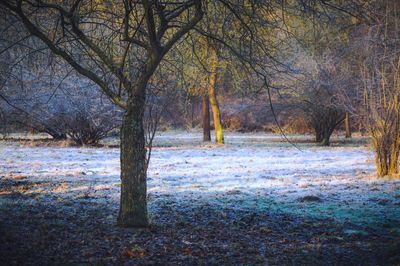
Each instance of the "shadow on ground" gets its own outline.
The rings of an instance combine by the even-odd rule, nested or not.
[[[83,194],[76,198],[64,197],[58,193],[14,193],[0,195],[0,265],[52,265],[56,264],[133,265],[222,265],[278,265],[394,265],[400,263],[400,237],[398,232],[391,229],[400,227],[400,223],[392,224],[392,228],[381,228],[369,229],[361,224],[338,223],[335,217],[321,218],[285,212],[265,203],[266,199],[260,196],[250,199],[262,207],[253,207],[240,204],[241,198],[240,192],[230,192],[238,193],[237,200],[226,201],[223,194],[216,195],[208,194],[210,204],[200,200],[183,201],[175,194],[154,194],[149,198],[152,224],[149,229],[124,229],[116,227],[117,203],[112,197],[99,200],[95,194]],[[315,199],[303,199],[311,204]]]

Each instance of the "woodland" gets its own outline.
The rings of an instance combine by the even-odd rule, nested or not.
[[[387,0],[28,0],[0,0],[0,265],[400,265],[400,2]]]

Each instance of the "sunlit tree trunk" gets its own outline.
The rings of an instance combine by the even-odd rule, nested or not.
[[[351,133],[350,122],[349,114],[347,111],[345,114],[345,138],[350,138],[352,137]]]
[[[208,95],[203,95],[202,98],[202,108],[203,126],[203,141],[211,141],[210,128],[210,119],[209,104],[209,100]]]
[[[224,135],[221,120],[221,114],[218,101],[216,96],[215,89],[216,82],[217,78],[218,57],[215,51],[216,50],[211,49],[212,52],[211,57],[211,64],[209,80],[209,90],[208,88],[209,99],[211,107],[213,114],[213,121],[214,123],[216,143],[220,144],[224,144]]]
[[[375,149],[375,161],[377,168],[377,172],[379,176],[397,176],[398,174],[399,153],[400,149],[400,139],[389,135],[384,134],[378,138],[377,135],[372,137],[374,149]]]
[[[399,149],[400,148],[399,145],[394,145],[391,150],[390,153],[389,170],[388,175],[393,176],[397,175],[398,173]]]
[[[118,219],[118,225],[125,227],[143,227],[148,225],[147,206],[146,172],[147,168],[145,141],[145,134],[143,126],[143,117],[144,113],[145,97],[143,92],[143,95],[136,97],[130,101],[123,118],[123,123],[121,129],[121,152],[120,156],[121,166],[121,190],[120,207]]]
[[[191,105],[191,128],[194,128],[195,126],[194,118],[195,110],[195,101],[194,97],[191,97],[190,103]]]

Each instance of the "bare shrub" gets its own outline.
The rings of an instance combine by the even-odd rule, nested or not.
[[[301,81],[297,83],[297,91],[293,98],[293,105],[302,112],[303,117],[309,127],[313,128],[315,135],[315,141],[324,146],[330,145],[330,138],[333,132],[341,123],[345,118],[345,109],[340,105],[337,97],[338,89],[345,86],[347,82],[346,76],[340,74],[338,64],[332,55],[327,54],[319,57],[304,59],[306,71]]]
[[[398,14],[394,11],[399,9],[399,5],[393,2],[386,2],[377,11],[376,24],[368,28],[368,35],[365,47],[365,57],[361,66],[365,107],[365,115],[367,128],[372,138],[372,143],[375,150],[377,170],[379,176],[394,176],[398,174],[398,167],[400,144],[400,55],[399,31],[397,24],[399,20]]]
[[[59,117],[63,124],[64,129],[66,133],[76,144],[81,145],[95,145],[99,144],[99,141],[107,137],[111,131],[119,126],[119,123],[116,123],[117,120],[115,116],[110,115],[106,115],[100,112],[92,113],[86,112],[83,110],[78,110],[66,115],[62,115]]]

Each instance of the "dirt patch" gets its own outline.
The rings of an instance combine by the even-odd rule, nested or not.
[[[305,196],[298,199],[298,201],[303,202],[320,202],[323,200],[319,197],[314,195],[307,195],[309,196]]]

